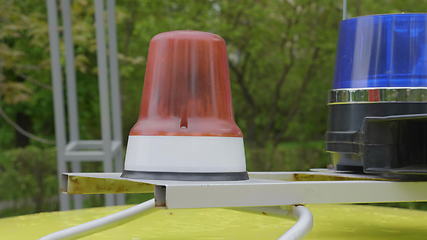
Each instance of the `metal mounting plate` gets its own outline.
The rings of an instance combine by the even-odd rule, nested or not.
[[[175,181],[131,179],[121,178],[119,173],[63,173],[65,186],[62,186],[64,191],[70,194],[128,193],[144,193],[155,192],[156,203],[157,207],[176,208],[234,207],[267,206],[302,204],[333,203],[354,203],[427,201],[427,182],[409,182],[393,181],[370,175],[362,175],[326,172],[251,172],[249,180],[241,181]]]

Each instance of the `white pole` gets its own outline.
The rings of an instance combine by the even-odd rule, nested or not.
[[[342,11],[343,15],[342,16],[343,20],[347,19],[348,18],[347,5],[347,0],[343,0],[342,9],[343,9]]]
[[[108,39],[109,61],[109,69],[111,85],[111,96],[113,136],[114,141],[120,141],[120,148],[117,152],[113,157],[114,161],[114,172],[121,172],[123,169],[123,159],[121,147],[122,145],[122,131],[121,110],[120,87],[120,79],[118,63],[117,52],[117,39],[115,13],[115,0],[108,0],[107,2],[108,22]],[[116,202],[119,206],[125,204],[125,194],[116,194]]]
[[[79,141],[78,113],[78,109],[77,104],[75,67],[74,50],[72,34],[71,10],[70,5],[70,0],[61,0],[61,10],[63,21],[63,26],[65,49],[66,64],[65,68],[66,76],[67,95],[68,117],[69,129],[70,137],[70,141]],[[81,209],[83,206],[83,195],[73,195],[74,203],[74,209]],[[71,167],[73,172],[80,172],[81,170],[80,162],[75,160],[71,162]]]
[[[95,0],[95,16],[96,36],[97,54],[98,74],[98,78],[100,97],[101,119],[102,140],[104,156],[103,163],[104,172],[113,172],[112,157],[112,148],[111,129],[109,97],[109,88],[107,66],[106,44],[105,37],[104,10],[104,5],[103,0]],[[107,194],[105,199],[107,207],[108,206],[114,205],[114,196],[111,194]]]
[[[64,102],[62,92],[63,94],[63,82],[61,70],[58,29],[57,9],[56,0],[46,0],[46,3],[48,10],[49,38],[51,62],[51,70],[53,90],[53,97],[55,125],[55,129],[57,153],[57,168],[59,184],[61,187],[62,179],[61,174],[66,171],[65,155],[66,134],[64,126],[65,126],[65,121]],[[60,203],[60,210],[69,210],[69,197],[63,193],[59,193]]]

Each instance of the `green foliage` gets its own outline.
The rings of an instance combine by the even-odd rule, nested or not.
[[[39,212],[44,211],[53,211],[58,209],[58,190],[56,164],[56,153],[54,148],[38,148],[30,145],[29,147],[11,150],[0,153],[0,217],[12,216]],[[89,207],[104,206],[104,195],[91,195],[84,198],[84,206]],[[129,194],[127,197],[127,204],[133,204],[138,203],[152,198],[154,194]],[[83,165],[83,169],[87,171],[101,171],[99,164],[88,163]]]
[[[53,136],[53,130],[47,119],[52,119],[51,102],[50,76],[49,71],[50,64],[49,59],[47,30],[43,6],[23,1],[1,1],[2,9],[0,13],[0,105],[8,115],[13,116],[18,113],[21,113],[42,121],[34,121],[33,130],[40,136]],[[13,147],[13,128],[1,121],[0,124],[0,147],[3,149]],[[42,111],[39,109],[47,109]]]
[[[249,171],[257,171],[260,169],[265,169],[269,171],[298,171],[300,170],[305,171],[311,168],[325,168],[329,163],[329,155],[324,150],[324,143],[321,141],[317,141],[313,142],[292,142],[282,143],[275,147],[271,145],[268,145],[262,148],[253,148],[246,152],[247,158],[247,167]]]
[[[56,169],[56,165],[55,148],[42,149],[31,146],[26,148],[7,151],[0,153],[0,202],[6,202],[11,201],[15,204],[15,208],[25,207],[30,212],[39,212],[43,210],[53,210],[57,208],[56,201],[58,191]]]

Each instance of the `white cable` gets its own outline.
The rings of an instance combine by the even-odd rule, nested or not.
[[[293,207],[293,213],[296,218],[297,218],[297,222],[294,226],[281,236],[278,240],[295,240],[302,239],[311,229],[313,225],[313,218],[311,213],[308,208],[305,207],[301,205],[298,205]]]
[[[107,216],[102,218],[98,219],[79,225],[59,231],[45,236],[38,240],[55,240],[74,237],[78,235],[81,235],[88,232],[113,223],[117,223],[119,221],[127,219],[150,209],[154,208],[155,204],[154,198],[147,201],[127,209]]]

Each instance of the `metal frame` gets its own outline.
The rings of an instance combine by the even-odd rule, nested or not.
[[[312,172],[251,172],[249,180],[243,181],[177,181],[126,179],[120,177],[120,173],[68,173],[63,175],[64,179],[63,191],[72,194],[115,193],[133,192],[146,193],[155,192],[156,207],[177,208],[237,207],[269,206],[284,205],[330,203],[362,203],[385,202],[408,202],[427,201],[427,182],[409,182],[395,181],[372,176],[336,173]]]
[[[97,54],[98,76],[100,99],[101,126],[102,140],[81,140],[79,134],[79,120],[76,86],[76,81],[73,37],[72,32],[71,5],[70,0],[60,0],[60,7],[55,0],[46,0],[48,12],[49,32],[54,107],[58,170],[58,176],[61,185],[61,173],[66,171],[81,172],[81,162],[87,161],[94,162],[102,162],[104,171],[108,172],[115,171],[121,171],[123,166],[122,153],[121,113],[119,80],[115,15],[115,0],[107,0],[107,9],[105,9],[104,0],[94,0]],[[59,9],[62,17],[63,38],[65,49],[65,80],[66,102],[64,98],[63,74],[61,64],[60,35],[58,19]],[[106,195],[106,205],[124,204],[124,195]],[[70,201],[68,195],[60,194],[60,210],[70,209]],[[74,199],[74,208],[81,208],[83,204],[82,197],[77,195]],[[106,40],[106,27],[108,31],[108,37]],[[105,19],[103,14],[107,12]],[[68,167],[69,162],[72,169]]]
[[[350,88],[342,89],[331,89],[329,96],[329,101],[328,105],[343,104],[366,103],[399,103],[404,102],[408,103],[423,102],[427,102],[427,88],[423,87],[404,88],[402,87],[397,88],[385,87],[380,88],[358,88],[348,89]]]

